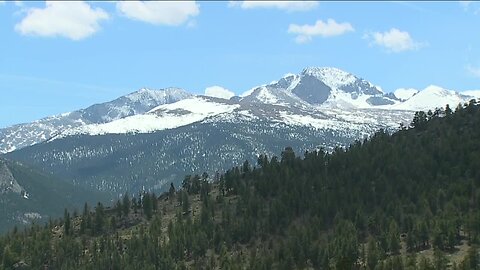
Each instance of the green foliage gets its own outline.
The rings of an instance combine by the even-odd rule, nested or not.
[[[322,150],[306,152],[301,159],[288,146],[281,154],[281,158],[260,156],[256,168],[246,162],[215,177],[219,182],[209,183],[207,174],[184,177],[183,190],[163,194],[159,198],[169,198],[175,194],[178,200],[158,199],[154,194],[145,193],[131,199],[127,195],[111,210],[98,203],[93,213],[86,204],[80,217],[73,218],[65,211],[65,220],[53,221],[44,228],[34,226],[22,232],[14,231],[0,238],[2,268],[7,268],[21,260],[37,270],[45,264],[52,269],[324,269],[446,269],[449,264],[446,253],[452,251],[465,234],[472,246],[464,260],[458,265],[458,269],[479,269],[479,257],[477,248],[480,232],[480,171],[480,106],[470,104],[449,115],[438,112],[426,113],[426,121],[419,113],[415,128],[401,130],[393,135],[381,130],[368,140],[354,143],[346,149],[338,148],[329,154]],[[416,256],[416,252],[434,247],[434,258]],[[408,255],[404,257],[401,251],[402,241],[406,243]]]
[[[96,202],[102,199],[103,195],[97,191],[93,191],[74,185],[47,173],[35,169],[26,165],[0,157],[0,175],[11,174],[18,184],[26,190],[26,192],[17,193],[0,191],[0,200],[0,234],[12,229],[15,225],[23,227],[23,220],[29,223],[32,221],[39,223],[47,222],[49,218],[60,218],[64,213],[65,208],[71,211],[82,206],[85,201],[92,202]],[[34,218],[28,218],[32,213]],[[30,215],[23,215],[28,212]]]

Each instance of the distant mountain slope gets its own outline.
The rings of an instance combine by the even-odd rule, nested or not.
[[[418,91],[410,89],[393,93],[384,93],[381,88],[362,78],[336,68],[328,67],[309,67],[296,74],[288,74],[274,82],[253,88],[239,97],[234,97],[229,100],[193,95],[180,88],[169,88],[158,90],[142,89],[109,102],[93,105],[85,109],[49,117],[36,121],[0,129],[0,153],[4,153],[49,140],[75,134],[98,134],[140,132],[151,132],[190,124],[211,116],[224,113],[224,109],[236,107],[235,110],[244,110],[244,107],[257,107],[265,112],[266,105],[274,105],[283,106],[286,111],[301,110],[303,114],[317,115],[323,112],[331,116],[343,111],[349,113],[359,109],[383,109],[387,119],[393,116],[396,110],[414,111],[419,109],[426,110],[444,106],[448,102],[456,104],[450,104],[453,108],[460,102],[465,102],[474,97],[455,93],[443,92],[448,96],[434,95],[422,100],[423,92],[432,92],[428,89]],[[208,104],[220,107],[206,113],[194,111],[196,106],[202,111]],[[176,104],[158,109],[156,113],[150,111],[157,107],[169,104]],[[290,122],[299,117],[289,118]],[[477,92],[468,92],[473,95]]]
[[[133,115],[144,113],[159,105],[172,103],[183,99],[192,96],[191,94],[182,89],[176,88],[168,88],[160,90],[152,90],[143,88],[137,91],[109,102],[93,105],[87,108],[72,112],[49,117],[35,121],[31,123],[20,124],[5,128],[0,129],[0,153],[5,153],[40,142],[47,140],[70,128],[74,128],[88,124],[105,123],[118,119]]]
[[[445,89],[441,87],[432,85],[415,94],[408,99],[401,103],[392,106],[392,108],[398,109],[411,110],[415,111],[422,110],[435,109],[435,107],[443,107],[448,103],[453,109],[460,103],[464,103],[475,97],[471,96],[464,95],[460,93],[450,90]],[[439,105],[440,104],[445,104],[443,105]]]
[[[336,68],[323,67],[325,68],[312,67],[304,69],[300,74],[288,74],[276,82],[270,84],[255,88],[242,95],[243,99],[251,100],[255,99],[261,102],[273,104],[284,103],[291,103],[290,100],[294,100],[294,103],[302,102],[313,106],[328,105],[323,107],[334,107],[340,104],[347,103],[350,107],[363,108],[369,108],[380,105],[396,104],[399,100],[395,96],[384,94],[380,88],[365,80],[354,75]]]
[[[366,137],[381,128],[393,129],[399,126],[398,120],[405,122],[410,120],[411,112],[398,111],[390,115],[390,120],[379,112],[368,110],[360,110],[355,114],[336,112],[310,114],[306,111],[289,109],[278,105],[266,105],[259,107],[252,104],[242,104],[239,108],[206,118],[201,121],[171,129],[166,129],[144,134],[140,133],[93,135],[81,135],[69,136],[52,141],[25,148],[9,153],[7,157],[40,167],[83,185],[117,194],[126,192],[135,193],[142,189],[165,190],[170,182],[179,185],[185,173],[203,173],[203,169],[211,174],[229,167],[259,154],[272,154],[281,150],[284,145],[290,145],[300,152],[321,147],[331,150],[335,147],[346,145],[357,139]]]
[[[84,188],[75,186],[71,183],[64,181],[58,179],[49,174],[39,172],[18,162],[0,159],[0,203],[2,206],[0,209],[0,231],[4,231],[11,228],[14,225],[27,224],[33,221],[39,222],[48,221],[49,218],[55,218],[61,216],[65,208],[72,209],[75,207],[80,210],[85,201],[92,203],[105,198],[98,192],[88,191]]]
[[[113,133],[118,134],[133,132],[145,133],[159,130],[177,128],[175,127],[183,126],[197,122],[211,116],[232,111],[240,106],[227,100],[210,97],[194,96],[174,103],[162,105],[156,107],[144,114],[139,114],[106,123],[85,125],[74,129],[67,130],[63,133],[58,135],[61,137],[78,134],[85,134],[96,135]]]
[[[321,147],[331,150],[338,146],[345,146],[357,139],[362,140],[380,129],[394,130],[411,123],[415,110],[435,109],[449,103],[453,109],[459,102],[468,102],[472,97],[436,87],[430,87],[413,95],[404,101],[391,94],[385,94],[380,88],[361,78],[335,68],[313,68],[305,68],[300,74],[289,74],[277,81],[251,89],[242,96],[225,99],[189,94],[179,89],[156,91],[142,90],[103,107],[114,108],[115,114],[107,116],[100,113],[95,118],[97,122],[83,122],[77,126],[58,130],[56,135],[47,141],[9,153],[6,157],[29,164],[60,176],[74,183],[108,192],[112,195],[127,192],[135,193],[143,189],[164,190],[169,182],[180,183],[185,172],[202,173],[201,169],[206,169],[208,173],[220,171],[255,155],[278,153],[283,145],[292,145],[299,152]],[[124,107],[135,108],[134,113]],[[33,138],[26,129],[24,134]]]

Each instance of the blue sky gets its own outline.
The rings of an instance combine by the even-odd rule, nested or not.
[[[333,66],[350,72],[380,86],[386,93],[402,87],[422,89],[432,84],[459,91],[480,89],[480,3],[472,2],[217,2],[150,3],[138,2],[119,3],[113,2],[0,2],[0,127],[33,120],[50,115],[74,110],[96,103],[107,101],[144,87],[159,89],[172,86],[181,87],[195,93],[204,93],[206,87],[218,85],[239,94],[255,86],[278,79],[287,73],[298,73],[306,66]]]

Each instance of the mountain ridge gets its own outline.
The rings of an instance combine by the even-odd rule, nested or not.
[[[8,127],[0,129],[0,153],[10,152],[14,150],[48,140],[66,130],[88,124],[97,123],[103,123],[133,115],[145,112],[161,104],[171,103],[193,95],[182,89],[178,88],[168,88],[153,91],[149,89],[144,88],[107,102],[92,105],[84,109],[79,110],[46,117],[29,123],[18,124]]]
[[[277,81],[255,88],[247,95],[226,99],[192,94],[179,90],[184,95],[174,95],[177,101],[165,99],[154,90],[139,90],[133,97],[134,102],[144,101],[144,94],[163,104],[145,102],[144,112],[106,122],[85,124],[61,130],[54,138],[8,153],[6,157],[31,165],[48,173],[53,173],[68,182],[91,189],[105,191],[110,199],[126,192],[133,194],[143,190],[164,191],[170,182],[178,185],[184,173],[201,174],[200,167],[212,174],[244,161],[250,157],[265,154],[270,155],[281,151],[280,146],[291,145],[297,153],[322,148],[330,152],[339,147],[345,147],[356,140],[364,140],[379,130],[393,131],[411,125],[414,114],[413,110],[394,107],[410,102],[414,105],[425,99],[434,102],[427,104],[432,109],[445,106],[446,102],[465,102],[473,97],[460,95],[453,91],[431,87],[422,93],[433,94],[433,99],[420,92],[403,102],[363,79],[342,72],[337,83],[332,82],[339,70],[310,68],[299,74],[288,75]],[[393,104],[374,105],[388,100]],[[124,97],[120,100],[132,100]],[[448,97],[456,97],[453,101]]]
[[[192,124],[212,116],[234,111],[244,111],[262,117],[272,116],[274,121],[285,121],[285,115],[297,115],[289,118],[288,122],[297,125],[303,124],[306,120],[294,122],[303,115],[310,115],[315,121],[327,115],[349,115],[352,111],[363,110],[382,110],[386,114],[397,115],[397,110],[410,111],[434,109],[449,103],[452,108],[460,102],[465,102],[474,97],[460,94],[451,90],[443,92],[444,96],[435,95],[421,99],[423,92],[429,92],[429,88],[398,97],[393,93],[384,93],[382,89],[364,79],[337,68],[327,67],[306,67],[298,74],[287,74],[278,80],[253,88],[241,95],[226,100],[192,94],[181,88],[165,88],[158,90],[143,88],[108,102],[93,105],[87,108],[76,111],[48,117],[32,122],[0,129],[0,153],[5,153],[41,142],[49,141],[63,137],[79,134],[135,133],[150,132]],[[208,102],[210,107],[222,107],[226,104],[237,107],[232,110],[216,110],[205,113],[192,112],[191,108],[205,106]],[[205,102],[195,102],[199,99],[209,99]],[[155,109],[159,111],[155,114],[150,111]],[[268,112],[267,108],[273,108],[273,112]],[[366,117],[365,122],[371,121]],[[168,104],[177,104],[169,107]]]

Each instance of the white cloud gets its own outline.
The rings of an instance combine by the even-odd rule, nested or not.
[[[462,7],[465,12],[471,12],[475,15],[479,15],[480,14],[480,10],[478,7],[478,2],[476,1],[459,1],[460,6]]]
[[[220,86],[210,86],[212,87],[207,87],[205,90],[205,95],[208,96],[220,98],[228,99],[236,95],[231,91]]]
[[[82,1],[77,2],[47,1],[45,8],[31,8],[27,10],[27,15],[23,18],[21,22],[15,25],[15,30],[24,35],[47,36],[45,37],[62,36],[74,40],[80,40],[92,35],[100,30],[99,22],[108,19],[109,15],[103,10],[99,8],[92,9],[90,5]]]
[[[397,53],[402,51],[415,50],[419,49],[425,45],[424,43],[420,43],[413,40],[408,32],[404,31],[394,28],[393,28],[388,31],[382,33],[380,32],[376,32],[370,33],[365,35],[364,38],[372,40],[372,43],[379,46],[385,47],[388,51]]]
[[[480,98],[480,90],[468,90],[466,91],[462,91],[461,94],[472,96],[478,98]]]
[[[480,67],[476,67],[469,65],[468,67],[467,65],[467,70],[469,74],[475,77],[479,77],[480,79]]]
[[[308,11],[313,9],[318,6],[318,1],[230,1],[228,6],[233,7],[238,6],[243,9],[266,8],[274,8],[291,12],[300,11]]]
[[[459,1],[460,4],[466,11],[470,5],[470,3],[471,5],[473,1]]]
[[[295,39],[297,43],[305,43],[311,40],[313,36],[331,37],[341,35],[347,32],[355,31],[350,23],[346,22],[342,23],[338,23],[332,19],[328,19],[326,23],[318,19],[314,25],[304,25],[290,24],[288,29],[288,33],[297,34],[297,36]]]
[[[157,25],[162,25],[177,26],[189,21],[190,18],[196,16],[200,13],[199,6],[195,1],[121,1],[116,3],[117,10],[130,19],[137,20]]]

